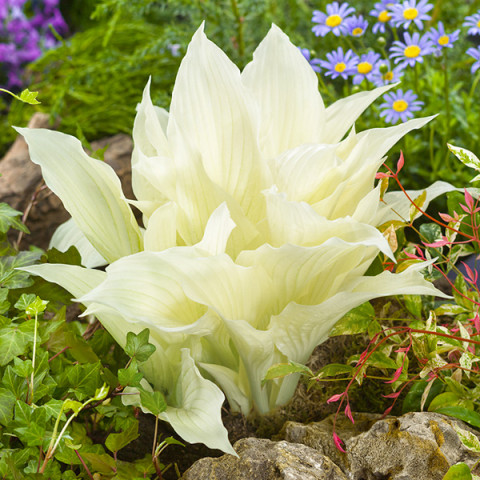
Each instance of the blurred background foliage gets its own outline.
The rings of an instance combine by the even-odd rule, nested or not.
[[[140,0],[62,0],[60,4],[61,11],[70,28],[71,36],[63,40],[59,47],[48,51],[27,69],[29,90],[40,91],[37,110],[49,113],[53,124],[62,131],[92,140],[121,132],[130,133],[133,125],[136,104],[141,100],[141,95],[148,78],[152,77],[152,99],[155,104],[168,108],[172,89],[178,67],[193,33],[205,19],[205,33],[225,51],[240,68],[251,59],[252,52],[267,32],[272,22],[276,23],[298,44],[307,44],[311,34],[311,3],[303,0],[222,0],[174,0],[162,1]],[[0,106],[5,114],[0,117],[3,124],[0,130],[0,154],[4,153],[16,135],[10,125],[26,125],[33,110],[18,102],[11,103],[5,96]]]

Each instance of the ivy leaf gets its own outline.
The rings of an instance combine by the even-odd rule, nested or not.
[[[62,374],[60,380],[60,384],[65,387],[69,387],[69,392],[74,392],[78,400],[83,400],[84,398],[94,396],[98,387],[102,384],[100,374],[100,367],[101,369],[100,361],[94,364],[76,365],[67,367]]]
[[[138,371],[138,367],[137,363],[134,359],[129,366],[125,369],[118,369],[118,381],[120,385],[125,386],[138,387],[142,378],[143,378],[143,374]]]
[[[15,396],[11,391],[4,388],[0,388],[0,425],[6,426],[13,418],[13,409],[16,400]]]
[[[6,203],[1,202],[0,205],[0,232],[5,233],[11,228],[22,231],[25,233],[30,233],[28,229],[21,221],[18,217],[22,215],[22,212],[16,210],[11,207]]]
[[[108,436],[105,442],[105,446],[112,452],[117,452],[134,440],[139,437],[138,428],[138,421],[135,420],[123,431],[119,433],[113,433]]]
[[[126,345],[124,350],[126,354],[135,359],[139,362],[144,362],[153,354],[155,350],[155,346],[149,343],[148,342],[149,334],[149,330],[150,329],[146,328],[137,335],[131,331],[127,333]]]
[[[16,99],[24,103],[26,103],[32,105],[40,104],[40,103],[36,98],[38,94],[38,92],[34,92],[30,91],[29,90],[28,88],[23,90],[19,96],[8,90],[1,88],[0,87],[0,91],[4,92],[10,95]]]
[[[25,353],[27,348],[29,335],[19,329],[17,325],[14,324],[8,327],[0,329],[0,366],[5,366],[16,357]]]
[[[24,251],[26,252],[21,252],[14,256],[8,256],[0,257],[0,286],[8,287],[12,289],[28,287],[33,284],[33,281],[28,273],[18,270],[14,270],[18,267],[28,266],[34,264],[40,259],[42,252],[40,251]]]
[[[140,401],[142,406],[150,411],[154,415],[158,415],[167,409],[167,404],[164,397],[161,393],[157,391],[153,392],[150,392],[142,390],[140,393]]]

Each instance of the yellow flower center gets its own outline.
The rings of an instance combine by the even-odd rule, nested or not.
[[[408,108],[408,104],[405,100],[401,99],[394,101],[393,105],[393,109],[398,112],[402,112],[406,110]]]
[[[477,23],[477,27],[479,27],[480,29],[480,19]]]
[[[330,15],[326,20],[326,25],[332,28],[333,28],[341,24],[342,20],[342,16],[341,18],[338,14],[333,14],[335,15]]]
[[[378,21],[384,23],[388,22],[389,21],[391,17],[388,11],[387,10],[383,10],[378,16]]]
[[[404,55],[409,58],[415,58],[419,56],[421,51],[420,47],[416,45],[411,45],[407,47],[406,47],[404,51]]]
[[[449,42],[449,37],[447,35],[443,35],[445,36],[441,36],[438,40],[438,43],[443,46],[447,45]]]
[[[362,34],[363,33],[363,29],[359,27],[358,27],[354,29],[353,29],[352,33],[354,36],[358,36]]]
[[[358,73],[362,74],[366,74],[370,72],[371,71],[373,67],[371,66],[373,65],[368,62],[362,62],[358,64],[357,69]]]
[[[418,10],[415,8],[408,8],[404,10],[403,15],[406,20],[411,20],[415,19],[418,15]]]
[[[394,75],[393,76],[393,72],[389,71],[390,72],[386,72],[383,76],[383,79],[389,81],[391,81],[392,80]]]
[[[342,62],[335,65],[335,71],[340,73],[344,71],[346,68],[346,64]]]

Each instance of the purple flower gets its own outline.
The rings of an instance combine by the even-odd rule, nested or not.
[[[398,82],[401,78],[403,76],[404,68],[403,66],[399,65],[393,68],[392,69],[391,62],[387,59],[382,59],[377,62],[376,68],[372,76],[372,81],[374,85],[378,87]]]
[[[347,33],[347,26],[345,21],[350,14],[354,13],[355,8],[349,6],[346,2],[339,5],[339,2],[334,2],[326,6],[326,14],[317,10],[313,12],[312,22],[318,24],[313,27],[312,30],[316,36],[324,36],[331,31],[335,36],[339,36],[343,34]]]
[[[476,72],[480,67],[480,47],[471,47],[465,52],[470,56],[471,56],[477,61],[472,64],[471,71],[472,74]]]
[[[424,103],[417,100],[418,96],[414,94],[412,90],[408,90],[404,93],[400,88],[398,91],[385,94],[384,97],[385,102],[380,105],[380,109],[384,109],[380,113],[380,117],[385,117],[385,121],[388,123],[393,124],[397,123],[399,119],[403,122],[407,121],[408,118],[412,118],[413,114],[412,112],[421,110]]]
[[[340,76],[344,79],[347,79],[349,75],[352,75],[356,73],[356,66],[358,62],[358,58],[351,49],[344,53],[342,48],[338,46],[337,50],[326,54],[327,60],[321,60],[320,63],[321,67],[326,70],[325,75],[330,76],[334,79]]]
[[[461,30],[456,30],[450,34],[446,34],[443,24],[440,20],[438,23],[437,29],[433,28],[427,33],[426,32],[426,37],[430,39],[435,45],[437,52],[439,52],[445,48],[452,48],[455,41],[457,41]]]
[[[374,73],[377,67],[377,63],[380,58],[380,54],[370,51],[369,52],[360,56],[358,62],[356,66],[356,73],[353,79],[353,84],[357,85],[363,82],[364,78],[371,82]]]
[[[476,12],[478,13],[466,17],[464,22],[463,25],[465,27],[472,27],[468,30],[467,34],[472,35],[479,35],[480,33],[480,11]]]
[[[398,41],[393,42],[393,45],[390,49],[390,57],[394,59],[395,64],[414,66],[417,62],[422,64],[423,60],[423,56],[434,52],[434,45],[426,36],[420,37],[420,34],[416,32],[412,36],[407,32],[404,33],[404,42]]]
[[[423,29],[423,20],[431,20],[431,16],[426,13],[433,8],[432,4],[427,3],[427,0],[420,0],[417,5],[417,0],[407,0],[400,4],[391,5],[392,17],[392,22],[395,27],[409,28],[412,22],[421,30]]]
[[[48,0],[27,2],[27,0],[0,0],[0,25],[2,39],[4,43],[0,44],[0,56],[2,63],[3,76],[7,78],[7,87],[15,87],[20,86],[21,72],[24,65],[37,59],[45,49],[56,45],[57,41],[49,30],[49,23],[60,33],[66,32],[67,27],[58,8],[59,0]],[[30,10],[28,15],[23,11],[27,4]]]
[[[356,37],[362,36],[365,32],[368,27],[368,21],[364,20],[363,15],[355,16],[348,18],[345,22],[349,35]]]
[[[370,11],[370,15],[376,17],[377,21],[372,28],[373,33],[381,32],[379,33],[385,33],[385,26],[391,18],[391,13],[383,2],[375,3],[374,8]]]
[[[299,49],[304,57],[308,62],[310,64],[314,71],[320,73],[321,69],[319,65],[320,65],[320,61],[319,59],[311,58],[311,51],[305,48],[299,48]]]

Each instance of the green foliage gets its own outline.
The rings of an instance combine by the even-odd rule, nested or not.
[[[98,2],[73,0],[62,5],[62,12],[79,30],[58,47],[48,51],[30,67],[32,88],[41,92],[42,104],[35,109],[51,114],[51,118],[61,131],[76,135],[79,127],[88,141],[122,132],[131,133],[136,105],[141,99],[141,93],[150,75],[152,79],[153,103],[167,108],[177,70],[191,36],[204,20],[207,34],[215,42],[220,45],[239,66],[245,65],[251,58],[252,52],[274,22],[290,35],[294,43],[303,44],[310,27],[311,5],[304,0],[279,1],[275,0],[251,0],[220,2],[209,0],[154,2],[150,0],[103,0]],[[0,130],[0,150],[5,150],[14,137],[14,132],[9,125],[24,126],[32,114],[32,110],[13,103],[4,119],[4,128]]]
[[[154,347],[148,343],[149,331],[145,330],[138,335],[129,333],[127,350],[132,356],[130,360],[105,330],[99,329],[97,324],[75,319],[66,321],[66,305],[60,306],[59,302],[50,302],[25,290],[37,286],[27,273],[14,270],[16,266],[29,265],[46,258],[77,258],[78,251],[45,253],[37,249],[31,252],[19,252],[8,242],[7,235],[10,228],[28,232],[20,220],[21,213],[4,204],[0,204],[0,232],[4,255],[0,259],[0,478],[46,478],[62,480],[93,478],[100,474],[104,478],[157,478],[166,467],[157,459],[167,445],[180,442],[169,438],[160,443],[152,437],[153,447],[147,447],[140,458],[129,461],[119,460],[117,453],[131,444],[139,435],[136,409],[121,402],[124,386],[139,386],[143,376],[137,367],[153,353]],[[157,415],[167,407],[160,393],[141,392],[141,405]],[[43,285],[43,291],[50,297],[49,288]]]

